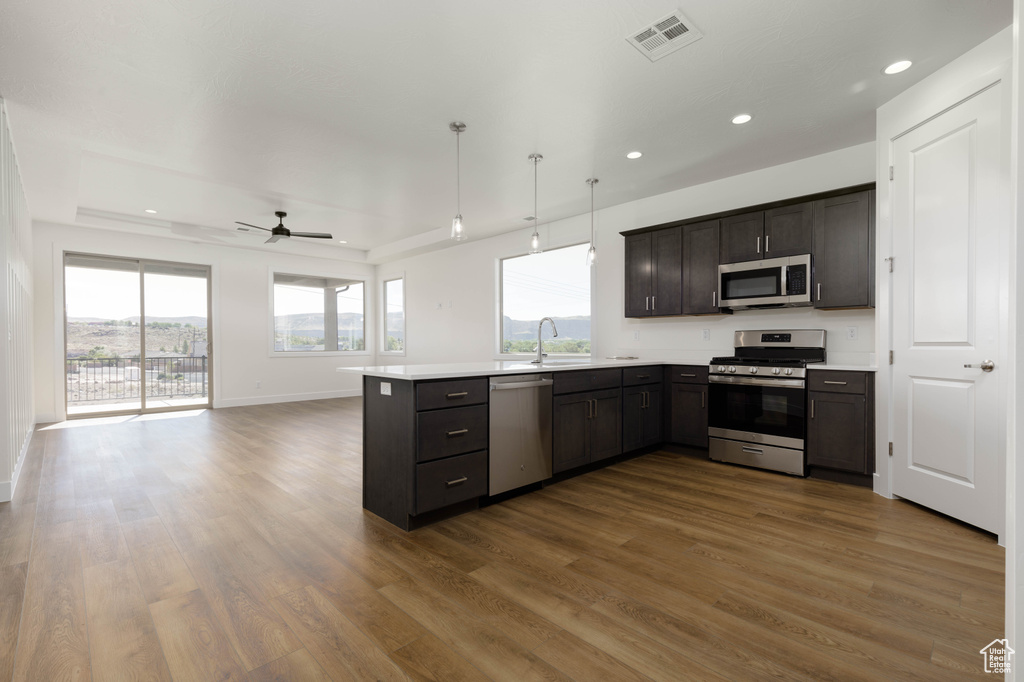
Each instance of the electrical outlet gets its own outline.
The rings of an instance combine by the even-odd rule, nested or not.
[[[381,395],[386,396],[392,396],[391,386],[391,382],[382,382],[380,386],[380,391]]]
[[[706,342],[710,341],[710,330],[708,329],[702,329],[702,341]]]
[[[847,326],[847,338],[850,340],[856,340],[858,337],[858,326]]]
[[[637,341],[640,339],[640,332],[638,331],[634,331],[633,335],[633,339]]]
[[[255,387],[256,389],[260,389],[261,387],[261,380],[256,380],[255,383]]]

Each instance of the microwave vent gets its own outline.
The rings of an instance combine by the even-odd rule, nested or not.
[[[626,40],[653,62],[702,38],[703,34],[681,12],[677,11],[651,24],[631,33]]]

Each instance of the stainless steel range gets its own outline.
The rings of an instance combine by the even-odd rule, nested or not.
[[[735,356],[713,358],[709,370],[709,449],[710,459],[779,471],[800,476],[805,475],[806,399],[805,377],[807,364],[825,361],[825,330],[756,330],[734,332]]]

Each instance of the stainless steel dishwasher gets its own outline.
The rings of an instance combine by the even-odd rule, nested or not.
[[[552,374],[528,374],[522,375],[489,377],[489,494],[493,495],[550,478],[552,474]]]

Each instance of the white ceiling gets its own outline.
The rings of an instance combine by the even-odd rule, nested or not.
[[[35,219],[350,258],[402,253],[406,246],[443,245],[455,208],[455,140],[448,121],[467,122],[462,139],[462,213],[471,239],[523,228],[533,203],[530,152],[541,152],[539,206],[541,223],[589,210],[588,177],[598,176],[597,205],[607,206],[868,141],[874,138],[874,110],[882,103],[1012,22],[1012,0],[518,0],[390,0],[386,2],[246,0],[5,0],[0,7],[0,94],[7,103],[30,209]],[[626,41],[625,36],[680,8],[704,34],[703,39],[652,64]],[[330,231],[349,247],[321,243],[262,245],[260,236],[234,232],[234,220],[274,226],[274,210],[288,210],[287,226],[296,231]],[[912,70],[886,78],[879,71],[897,59],[914,59]],[[729,123],[741,111],[755,115],[745,127]],[[636,148],[644,158],[630,162],[623,155]]]

